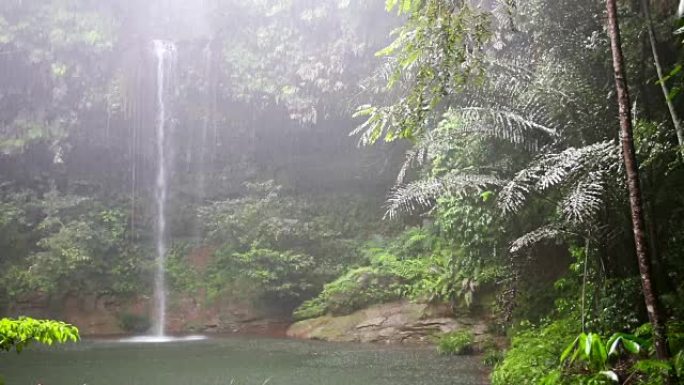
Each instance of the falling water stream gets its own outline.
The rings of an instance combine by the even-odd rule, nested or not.
[[[212,70],[211,66],[212,58],[212,49],[210,41],[203,51],[205,88],[206,96],[205,104],[206,110],[203,119],[202,128],[200,138],[200,147],[198,175],[198,197],[201,203],[206,197],[206,184],[208,131],[213,117],[212,90]],[[202,232],[198,229],[197,231],[198,235]]]
[[[176,64],[177,50],[174,43],[162,40],[154,40],[153,45],[157,62],[156,73],[156,99],[157,113],[155,131],[155,147],[157,159],[157,174],[155,186],[156,225],[155,230],[156,253],[154,281],[154,313],[151,335],[124,339],[120,342],[162,342],[187,341],[204,339],[204,336],[171,337],[166,335],[167,293],[165,281],[165,275],[166,255],[168,250],[167,221],[167,211],[169,168],[172,163],[171,159],[169,127],[170,126],[169,99],[172,95],[173,85],[173,72]]]
[[[166,335],[167,296],[165,277],[166,256],[168,249],[167,218],[168,186],[170,167],[173,163],[171,157],[171,144],[169,132],[170,124],[170,98],[173,94],[173,78],[177,55],[177,48],[173,42],[162,40],[154,40],[153,45],[156,62],[156,104],[157,112],[155,130],[155,146],[157,169],[157,175],[154,190],[156,214],[155,221],[155,236],[156,250],[154,284],[154,313],[152,317],[151,335],[120,339],[119,342],[148,343],[201,340],[207,338],[199,335],[176,337]]]
[[[169,85],[168,72],[175,62],[176,48],[174,44],[168,41],[154,40],[154,49],[157,59],[157,109],[156,132],[157,174],[155,189],[155,196],[157,213],[156,220],[156,268],[154,284],[154,296],[156,313],[154,319],[153,334],[158,337],[165,336],[166,312],[165,261],[167,251],[166,228],[166,207],[168,192],[168,181],[167,168],[168,164],[166,147],[167,135],[167,116],[166,89]]]

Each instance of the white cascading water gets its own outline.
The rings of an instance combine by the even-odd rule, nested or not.
[[[165,261],[167,250],[166,217],[166,207],[168,191],[168,185],[167,132],[167,102],[166,98],[168,94],[167,88],[170,86],[169,75],[175,63],[176,53],[176,48],[174,44],[168,41],[154,40],[154,49],[157,59],[157,94],[156,147],[158,168],[155,189],[156,211],[156,268],[154,286],[155,315],[152,332],[156,336],[161,337],[165,336],[166,309]]]
[[[173,76],[176,63],[177,51],[175,44],[168,41],[154,40],[154,51],[157,61],[156,73],[157,77],[156,101],[157,109],[155,140],[157,159],[157,174],[155,186],[156,220],[155,238],[156,242],[156,267],[154,279],[154,311],[151,335],[120,339],[119,341],[125,343],[158,343],[202,340],[207,338],[201,335],[194,335],[178,337],[167,336],[165,332],[166,320],[166,306],[167,292],[165,282],[165,270],[166,254],[168,250],[166,207],[168,195],[168,185],[169,167],[172,163],[170,158],[171,148],[168,132],[169,126],[169,98],[172,94],[173,88]]]
[[[212,76],[211,61],[212,63],[212,53],[211,42],[205,48],[203,53],[204,61],[204,72],[206,99],[206,109],[203,121],[200,139],[201,140],[200,147],[198,177],[199,175],[198,186],[198,195],[201,202],[203,202],[206,197],[206,182],[208,138],[208,132],[212,119],[213,112],[212,95],[211,89]],[[197,230],[199,236],[201,231]]]

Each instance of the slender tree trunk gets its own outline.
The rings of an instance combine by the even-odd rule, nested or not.
[[[645,303],[649,318],[653,328],[655,350],[659,359],[666,360],[670,358],[664,321],[652,279],[651,262],[646,245],[645,226],[641,197],[639,174],[633,138],[633,130],[631,118],[630,97],[627,85],[617,11],[616,0],[606,0],[608,20],[608,32],[610,37],[619,110],[619,115],[623,158],[627,176],[627,182],[633,227],[634,238]]]
[[[588,258],[590,250],[590,235],[585,238],[585,251],[583,273],[583,278],[581,294],[581,318],[582,332],[585,333],[586,331],[586,288],[587,284],[588,262]]]
[[[669,97],[669,90],[665,81],[657,47],[657,41],[654,29],[653,21],[651,16],[649,0],[641,0],[643,12],[646,22],[653,59],[654,64],[657,74],[659,83],[664,96],[665,102],[668,108],[674,127],[680,149],[680,153],[684,154],[684,129],[673,104]]]

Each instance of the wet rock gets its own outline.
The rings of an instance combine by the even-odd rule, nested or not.
[[[378,327],[382,325],[387,319],[388,318],[382,317],[377,317],[372,319],[371,319],[356,325],[356,329],[361,329],[371,327]]]
[[[287,330],[287,335],[292,338],[311,339],[330,341],[357,342],[410,343],[420,344],[432,341],[434,335],[461,329],[473,330],[476,336],[486,334],[486,320],[469,317],[445,316],[446,312],[443,308],[425,304],[418,304],[405,301],[399,301],[391,303],[376,305],[345,316],[327,316],[301,321],[294,324]]]

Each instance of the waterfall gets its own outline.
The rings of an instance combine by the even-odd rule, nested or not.
[[[204,114],[202,128],[200,138],[200,154],[198,176],[198,194],[199,200],[203,203],[206,198],[206,191],[207,153],[208,131],[213,118],[213,114],[212,91],[213,87],[212,70],[212,50],[210,41],[203,51],[205,90],[206,96],[205,105],[206,109]],[[198,235],[201,235],[201,230],[198,230]]]
[[[170,76],[176,60],[176,48],[174,44],[168,41],[154,40],[154,50],[157,60],[157,90],[156,94],[157,102],[156,135],[157,172],[155,188],[156,216],[156,269],[154,283],[154,292],[155,314],[153,322],[153,334],[160,337],[165,335],[166,309],[165,261],[167,250],[167,237],[166,208],[168,193],[168,168],[169,164],[168,153],[168,143],[167,132],[169,119],[167,113],[169,89],[172,84]]]

